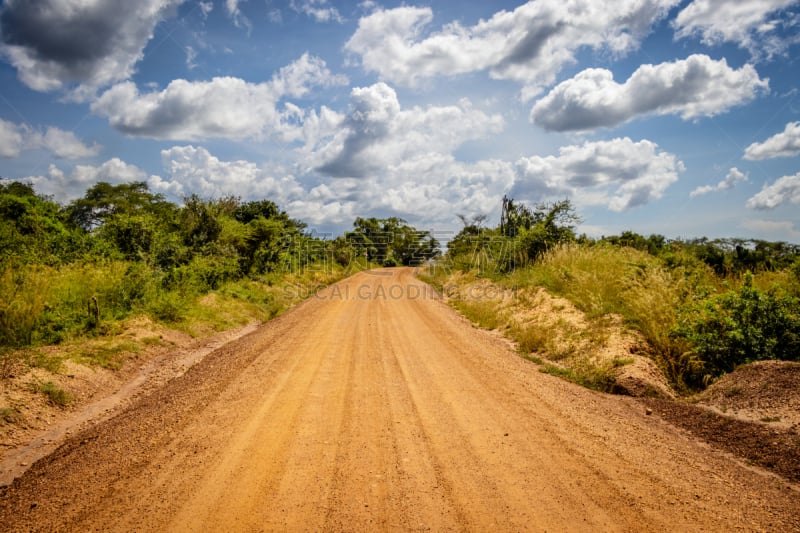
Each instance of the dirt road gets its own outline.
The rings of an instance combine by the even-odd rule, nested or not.
[[[323,291],[257,331],[214,352],[187,372],[109,421],[74,437],[0,493],[0,531],[327,531],[426,530],[517,531],[800,531],[800,491],[781,479],[745,465],[686,436],[632,400],[588,391],[544,374],[518,356],[496,335],[475,329],[443,303],[406,268],[361,273]]]

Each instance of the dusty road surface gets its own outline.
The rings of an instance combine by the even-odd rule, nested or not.
[[[521,359],[496,335],[473,329],[405,268],[361,273],[331,287],[253,333],[214,352],[187,373],[148,395],[118,416],[72,438],[0,493],[0,530],[9,531],[557,531],[800,531],[800,491],[780,478],[745,465],[694,440],[644,410],[635,400],[594,393],[538,372],[536,366]]]

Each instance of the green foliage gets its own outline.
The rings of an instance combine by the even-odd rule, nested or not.
[[[534,262],[540,259],[548,250],[561,244],[573,241],[575,237],[573,227],[579,220],[568,200],[549,204],[539,204],[531,213],[531,223],[518,230],[518,236],[523,255],[526,262]]]
[[[40,368],[44,369],[54,374],[60,373],[64,368],[63,358],[59,356],[54,356],[41,352],[32,352],[29,357],[29,363],[31,367]]]
[[[367,263],[353,243],[343,238],[330,242],[303,233],[306,225],[291,218],[269,199],[243,203],[236,197],[207,200],[191,195],[181,208],[168,202],[160,195],[150,192],[145,182],[112,185],[101,182],[91,187],[83,197],[63,206],[36,194],[31,184],[0,180],[0,350],[4,354],[28,347],[55,344],[84,336],[101,337],[113,331],[116,324],[132,316],[146,314],[156,320],[182,327],[191,320],[208,321],[216,325],[239,324],[256,316],[266,319],[285,309],[291,299],[277,298],[270,287],[269,294],[250,288],[257,301],[246,301],[247,310],[233,313],[232,321],[210,311],[202,318],[195,311],[202,296],[235,284],[265,279],[280,284],[288,274],[320,270],[341,277],[343,265],[351,269],[363,269]],[[417,241],[400,239],[394,261],[411,261]],[[302,286],[308,281],[300,275],[298,283]]]
[[[569,200],[552,203],[541,203],[532,208],[504,196],[500,225],[496,228],[482,228],[478,222],[482,222],[484,217],[479,217],[472,221],[462,215],[458,215],[465,227],[448,243],[447,258],[454,268],[465,271],[476,269],[483,275],[490,276],[510,271],[533,263],[541,259],[547,251],[561,244],[575,241],[574,226],[579,220]]]
[[[621,315],[628,326],[639,331],[647,342],[647,352],[678,389],[701,387],[720,374],[748,361],[772,358],[798,360],[800,354],[800,246],[779,242],[737,239],[668,240],[662,235],[643,236],[630,231],[596,241],[585,236],[574,237],[573,225],[579,220],[568,201],[529,207],[504,196],[500,224],[497,228],[480,227],[485,217],[471,218],[459,215],[465,227],[449,242],[446,259],[431,272],[430,281],[441,284],[441,274],[455,270],[491,278],[511,289],[540,286],[571,301],[592,320],[611,314]],[[514,327],[509,332],[527,354],[531,349],[552,352],[550,335],[533,327]],[[603,385],[603,375],[592,376],[593,368],[581,371],[571,368],[569,380]],[[466,315],[492,314],[481,304],[458,304]],[[745,272],[749,272],[738,290],[725,288]],[[491,315],[480,320],[491,324]],[[552,373],[563,372],[553,367]]]
[[[99,182],[87,190],[85,196],[72,202],[66,209],[66,216],[72,224],[87,231],[94,229],[104,224],[109,218],[119,215],[146,214],[153,215],[163,220],[171,218],[175,212],[175,206],[164,199],[162,195],[150,193],[146,182],[134,182],[114,185],[104,182]]]
[[[99,237],[110,242],[126,260],[133,261],[149,257],[158,231],[158,224],[153,215],[119,213],[108,217],[104,224],[99,229]]]
[[[0,264],[15,264],[40,263],[53,264],[59,262],[59,256],[64,255],[81,242],[78,236],[64,225],[58,204],[47,198],[37,195],[30,184],[11,181],[7,182],[0,180]]]
[[[175,292],[165,292],[159,294],[147,303],[146,308],[151,317],[158,321],[172,324],[180,322],[185,318],[185,314],[184,310],[188,303],[185,298]]]
[[[373,262],[384,266],[409,265],[418,265],[439,255],[439,244],[428,231],[420,231],[409,225],[405,220],[395,217],[385,219],[369,218],[365,219],[359,217],[354,222],[354,230],[346,234],[345,238],[357,252],[364,255],[369,262]]]
[[[753,275],[748,273],[739,289],[712,296],[686,308],[679,325],[674,330],[674,335],[687,339],[702,358],[704,374],[714,377],[733,370],[737,365],[765,359],[800,360],[800,302],[797,298],[772,290],[763,291],[754,286]],[[698,380],[703,376],[693,376]]]
[[[113,370],[117,370],[121,368],[129,355],[139,353],[140,347],[138,343],[131,341],[117,342],[112,340],[107,342],[102,341],[82,346],[79,352],[73,355],[73,358],[82,363],[89,365]]]
[[[618,236],[603,237],[600,241],[620,246],[631,247],[658,257],[670,264],[689,261],[700,261],[712,268],[717,275],[725,276],[747,272],[775,271],[788,268],[800,257],[800,246],[790,244],[783,242],[772,242],[750,239],[712,239],[702,238],[685,241],[679,240],[668,240],[659,235],[652,235],[646,238],[633,232],[627,231]]]
[[[514,240],[502,236],[497,229],[488,229],[475,226],[466,226],[448,243],[447,262],[452,268],[466,272],[474,269],[485,275],[508,270],[514,265],[521,261],[516,243]]]
[[[184,238],[185,244],[196,251],[200,251],[216,241],[222,231],[222,224],[219,217],[221,205],[213,201],[204,201],[195,195],[185,199],[185,204],[180,216],[180,225]]]

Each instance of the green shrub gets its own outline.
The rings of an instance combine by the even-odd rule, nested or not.
[[[686,309],[678,327],[674,331],[674,336],[686,338],[704,361],[704,373],[713,377],[732,370],[738,365],[764,359],[800,360],[800,319],[798,299],[774,290],[762,290],[754,287],[752,274],[747,273],[739,290],[730,290],[724,294],[713,296]]]
[[[163,292],[157,296],[147,304],[147,309],[152,317],[156,320],[168,323],[176,323],[182,321],[185,316],[184,308],[185,310],[186,303],[176,292]]]

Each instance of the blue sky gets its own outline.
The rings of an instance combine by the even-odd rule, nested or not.
[[[503,194],[531,204],[570,198],[584,222],[577,229],[595,237],[629,230],[675,237],[741,237],[800,242],[800,0],[536,0],[529,2],[339,2],[332,0],[138,0],[42,0],[35,2],[5,0],[0,8],[0,177],[33,182],[37,190],[66,204],[97,182],[143,181],[176,203],[192,193],[207,198],[235,195],[245,200],[269,198],[319,232],[341,233],[358,216],[399,216],[442,237],[461,226],[456,215],[486,215],[496,225]]]

